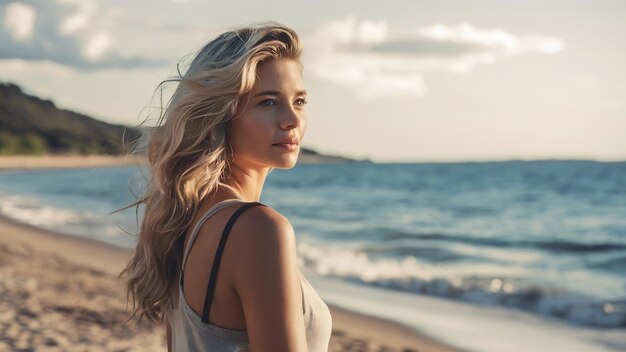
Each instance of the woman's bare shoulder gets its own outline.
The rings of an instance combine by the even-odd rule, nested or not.
[[[276,269],[276,266],[285,265],[293,265],[296,259],[295,233],[291,223],[286,217],[278,211],[268,206],[257,206],[248,209],[242,213],[231,229],[234,245],[237,249],[239,267],[236,271],[243,276],[247,276],[261,267]]]
[[[245,225],[267,226],[270,227],[291,225],[291,224],[287,217],[275,209],[270,206],[264,204],[263,206],[258,206],[250,208],[243,213],[240,217]]]
[[[240,223],[233,226],[232,230],[238,238],[250,244],[247,248],[252,249],[254,245],[258,245],[265,246],[273,244],[278,244],[288,240],[295,235],[292,225],[286,216],[269,206],[257,206],[248,209],[240,215],[236,223]]]

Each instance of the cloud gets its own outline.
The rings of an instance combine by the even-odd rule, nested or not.
[[[562,51],[565,45],[561,39],[536,35],[516,36],[498,28],[486,29],[477,28],[466,22],[453,26],[437,24],[406,31],[391,31],[385,21],[358,20],[351,15],[343,19],[330,22],[315,29],[306,39],[306,53],[310,58],[313,72],[318,78],[354,89],[356,95],[365,98],[374,98],[393,95],[423,96],[426,91],[423,76],[425,72],[432,70],[443,70],[458,73],[468,72],[478,65],[493,63],[502,57],[530,53],[553,54]]]
[[[83,54],[86,58],[93,61],[97,60],[104,55],[111,45],[111,38],[109,34],[105,32],[99,32],[92,36],[84,47]]]
[[[85,27],[95,15],[97,9],[95,3],[92,1],[82,1],[60,0],[59,3],[68,4],[76,6],[75,12],[68,16],[60,23],[59,32],[64,35],[70,35]]]
[[[11,3],[0,8],[0,18],[4,18],[4,26],[0,33],[0,60],[4,61],[12,59],[35,63],[41,61],[48,61],[75,69],[82,70],[92,70],[110,68],[130,68],[159,66],[167,64],[169,60],[147,58],[136,56],[124,56],[115,50],[115,41],[108,30],[112,22],[102,18],[102,14],[98,13],[96,3],[91,0],[58,0],[54,2],[33,1],[27,5],[19,3]],[[33,14],[30,22],[23,20],[30,15],[24,15],[29,12]],[[28,40],[24,40],[24,33],[28,33]],[[35,14],[38,15],[35,22]],[[15,33],[21,33],[17,37]]]
[[[36,13],[33,7],[17,2],[6,4],[4,18],[4,27],[12,36],[15,41],[23,41],[29,39],[33,35]]]
[[[18,81],[26,76],[30,76],[34,77],[39,76],[44,76],[64,79],[74,76],[75,71],[68,67],[46,60],[31,62],[20,59],[5,59],[0,66],[0,77],[6,81]]]
[[[478,46],[505,54],[519,54],[531,52],[538,52],[548,54],[554,54],[564,49],[564,43],[561,39],[549,37],[537,36],[529,36],[517,37],[508,33],[501,29],[482,29],[476,28],[467,23],[462,23],[454,27],[449,27],[439,24],[428,27],[418,29],[415,33],[424,38],[449,44],[449,45],[470,44]]]

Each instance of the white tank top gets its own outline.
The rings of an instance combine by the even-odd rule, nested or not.
[[[209,287],[202,316],[195,312],[188,303],[183,293],[183,273],[180,273],[178,283],[178,294],[173,294],[174,308],[165,308],[165,314],[170,325],[172,337],[172,348],[173,352],[196,351],[250,351],[247,330],[234,330],[218,326],[208,322],[208,313],[215,283],[213,271],[209,281]],[[327,352],[332,329],[332,318],[328,307],[314,289],[306,278],[303,273],[299,271],[301,280],[303,307],[308,352]],[[237,217],[248,208],[255,206],[266,206],[257,202],[248,202],[238,199],[228,199],[216,204],[207,211],[196,224],[193,230],[183,257],[183,268],[200,228],[209,217],[224,207],[238,202],[243,204],[230,218],[223,233],[212,268],[217,273],[219,263],[229,231]]]

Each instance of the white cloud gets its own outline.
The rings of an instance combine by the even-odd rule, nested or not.
[[[23,41],[32,37],[34,30],[34,26],[36,17],[36,13],[33,7],[17,2],[6,4],[5,11],[4,26],[12,35],[14,40],[19,41]]]
[[[454,27],[450,27],[438,24],[416,30],[416,34],[428,38],[439,41],[462,42],[478,43],[490,47],[497,47],[514,48],[518,42],[517,38],[510,34],[500,29],[485,30],[475,28],[467,23],[462,23]]]
[[[109,34],[116,24],[115,20],[119,12],[113,11],[98,11],[95,0],[57,0],[53,1],[33,1],[30,7],[16,3],[0,8],[0,18],[6,18],[5,25],[8,29],[0,28],[0,59],[20,59],[32,62],[49,61],[69,67],[85,70],[93,70],[111,68],[144,68],[162,65],[170,61],[162,58],[158,58],[122,55],[114,46],[114,38]],[[30,36],[28,41],[17,41],[13,39],[16,34],[20,37]],[[34,21],[34,12],[42,19]],[[26,14],[32,12],[32,16]]]
[[[105,53],[111,46],[112,40],[109,34],[105,32],[98,32],[91,37],[86,44],[83,49],[83,53],[86,58],[93,61],[97,60],[102,57]]]
[[[76,32],[87,25],[96,13],[96,6],[94,2],[85,0],[80,1],[72,0],[59,0],[59,3],[66,4],[70,4],[76,6],[76,11],[61,22],[59,26],[59,32],[65,35],[69,35]]]
[[[389,95],[389,92],[394,92],[394,94],[421,96],[425,94],[424,81],[422,75],[414,73],[410,74],[392,73],[394,74],[384,73],[373,73],[368,79],[370,83],[370,87],[367,89],[360,89],[356,91],[356,96],[365,99],[371,99]]]
[[[562,51],[565,45],[561,39],[541,36],[516,36],[498,28],[492,29],[481,29],[464,22],[455,26],[437,24],[408,31],[390,31],[386,22],[366,20],[358,21],[353,15],[343,19],[330,22],[319,27],[306,39],[305,55],[309,56],[314,74],[319,78],[354,89],[356,96],[372,98],[394,95],[422,96],[426,92],[423,76],[424,72],[431,70],[443,70],[459,73],[469,72],[478,64],[493,63],[501,57],[535,52],[546,54],[552,54]]]
[[[548,54],[552,54],[563,50],[564,46],[564,42],[557,38],[537,36],[529,36],[517,37],[498,28],[492,29],[483,29],[477,28],[468,23],[464,22],[456,26],[446,26],[438,24],[416,30],[416,34],[425,38],[430,38],[437,41],[456,43],[469,43],[481,45],[487,48],[509,54],[519,54],[529,52],[539,52]]]
[[[9,80],[18,81],[26,77],[39,77],[46,76],[58,78],[68,78],[75,74],[76,71],[67,67],[47,60],[34,62],[20,59],[6,59],[4,60],[0,60],[0,76],[4,80]]]
[[[387,35],[387,24],[383,21],[374,21],[364,20],[359,22],[351,16],[344,19],[331,22],[319,28],[317,34],[320,38],[328,41],[324,43],[317,43],[322,47],[326,47],[337,44],[343,45],[355,43],[363,44],[378,43],[384,41]]]

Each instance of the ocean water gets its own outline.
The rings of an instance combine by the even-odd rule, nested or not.
[[[626,327],[626,162],[560,161],[520,162],[381,164],[301,164],[290,170],[274,170],[268,177],[260,200],[290,218],[296,232],[300,265],[308,271],[358,286],[363,285],[418,295],[434,296],[481,306],[496,306],[523,311],[577,326],[610,329]],[[134,201],[131,190],[139,195],[148,176],[148,170],[125,166],[119,167],[0,172],[0,214],[41,227],[92,238],[129,248],[133,247],[143,207],[136,214],[135,207],[113,215],[109,213]]]

